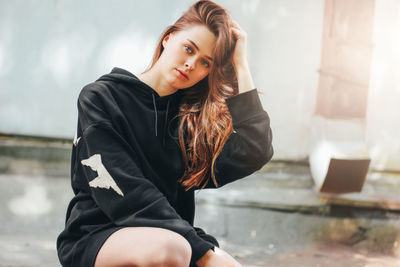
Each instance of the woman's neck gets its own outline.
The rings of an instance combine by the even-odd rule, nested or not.
[[[151,87],[157,92],[160,97],[166,96],[174,93],[178,90],[173,88],[168,84],[168,83],[163,77],[159,71],[155,68],[157,66],[153,66],[153,68],[138,75],[137,76],[141,81],[145,83]]]

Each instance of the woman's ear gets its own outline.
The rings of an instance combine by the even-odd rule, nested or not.
[[[165,48],[165,46],[170,37],[171,33],[170,33],[164,37],[162,43],[163,48]]]

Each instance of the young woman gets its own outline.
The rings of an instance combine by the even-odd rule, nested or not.
[[[217,188],[253,173],[269,161],[273,155],[272,140],[269,117],[263,109],[249,71],[246,53],[246,34],[222,7],[210,1],[198,1],[162,34],[150,68],[137,76],[126,70],[117,68],[81,89],[78,99],[78,119],[77,132],[72,149],[71,168],[71,184],[75,195],[69,204],[66,216],[66,227],[57,239],[58,256],[63,266],[93,266],[97,267],[110,266],[241,266],[235,259],[221,249],[216,239],[193,225],[195,209],[194,191],[203,188]]]

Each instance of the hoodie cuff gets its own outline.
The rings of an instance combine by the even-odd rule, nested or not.
[[[211,236],[213,235],[208,234],[202,229],[198,227],[194,227],[198,236],[202,238],[202,239],[211,243],[215,246],[219,247],[219,244],[215,237]]]
[[[204,240],[200,237],[199,237],[194,229],[193,229],[185,235],[185,237],[188,241],[191,246],[192,250],[192,254],[191,259],[190,266],[196,266],[196,262],[210,249],[214,251],[214,244],[211,243]]]
[[[263,108],[259,97],[256,88],[227,98],[225,99],[226,103],[231,115],[233,124],[234,126],[239,124],[242,122],[254,117],[256,117],[264,113],[265,115],[265,111]]]

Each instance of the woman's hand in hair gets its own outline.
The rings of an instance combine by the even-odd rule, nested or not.
[[[236,69],[244,67],[247,68],[248,61],[247,58],[247,34],[240,26],[235,20],[231,19],[231,24],[230,22],[232,32],[234,36],[236,39],[236,43],[233,54],[232,55],[232,62],[235,68]]]
[[[210,250],[201,258],[195,264],[199,267],[242,267],[242,265],[233,258],[233,257],[223,250],[217,247],[215,247],[215,252],[211,250]]]
[[[249,69],[247,57],[247,32],[243,31],[237,22],[232,19],[231,22],[231,26],[232,32],[236,39],[236,44],[232,56],[232,62],[235,69],[236,75],[238,81],[239,93],[242,93],[251,90],[255,88],[251,73]]]

